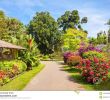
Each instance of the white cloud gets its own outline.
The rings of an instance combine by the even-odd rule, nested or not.
[[[105,13],[107,12],[103,13],[100,11],[96,9],[84,8],[86,9],[79,9],[80,12],[82,16],[87,16],[88,17],[88,21],[87,25],[84,26],[85,29],[89,31],[89,36],[95,36],[96,38],[97,33],[101,31],[107,31],[108,29],[108,27],[104,24],[106,23],[108,19],[107,18],[108,15]]]

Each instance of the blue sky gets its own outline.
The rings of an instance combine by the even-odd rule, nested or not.
[[[109,29],[108,28],[108,26],[104,25],[110,17],[110,11],[109,13],[110,5],[110,0],[0,0],[0,10],[3,10],[6,14],[6,15],[11,17],[15,17],[22,21],[24,24],[28,24],[29,22],[35,14],[35,12],[45,11],[49,11],[54,18],[56,19],[62,15],[66,10],[70,10],[71,11],[76,9],[78,10],[81,17],[85,17],[84,16],[88,17],[88,23],[82,27],[84,27],[84,29],[88,30],[89,34],[89,36],[96,36],[97,32],[98,32]]]

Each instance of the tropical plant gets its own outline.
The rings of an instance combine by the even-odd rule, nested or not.
[[[37,46],[36,42],[35,42],[33,37],[31,36],[33,35],[27,35],[27,37],[25,37],[24,41],[26,42],[23,44],[26,49],[23,51],[19,52],[19,59],[20,59],[26,63],[27,65],[27,70],[33,69],[32,68],[32,66],[37,66],[39,63],[39,58],[38,60],[39,53],[39,49],[38,51]]]

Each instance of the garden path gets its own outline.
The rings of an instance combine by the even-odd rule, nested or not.
[[[77,83],[72,79],[70,77],[68,73],[64,71],[63,70],[63,62],[51,61],[42,61],[41,63],[45,64],[45,68],[31,80],[28,84],[24,89],[26,91],[30,90],[29,91],[33,90],[32,91],[36,90],[40,91],[38,90],[45,90],[43,91],[48,90],[46,91],[51,90],[66,90],[64,91],[69,90],[84,90],[83,86]]]

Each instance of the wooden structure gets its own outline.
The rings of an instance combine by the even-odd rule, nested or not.
[[[3,59],[12,59],[16,58],[19,50],[21,50],[26,49],[20,46],[15,45],[4,41],[0,40],[0,60]]]

